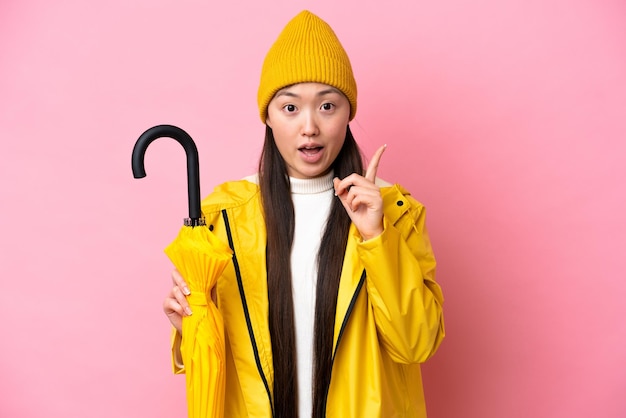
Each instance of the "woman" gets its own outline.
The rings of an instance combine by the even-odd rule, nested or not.
[[[425,209],[400,186],[388,184],[376,178],[377,168],[385,147],[378,149],[365,172],[360,152],[348,126],[357,111],[357,90],[349,59],[331,28],[316,15],[304,10],[287,24],[265,58],[258,95],[260,117],[267,127],[258,175],[221,185],[203,201],[202,210],[210,229],[234,250],[233,261],[218,280],[213,296],[224,319],[226,338],[226,388],[225,417],[426,417],[419,364],[434,354],[444,336],[441,290],[434,280],[435,262],[425,226]],[[175,270],[172,275],[174,286],[164,302],[164,310],[174,327],[174,371],[185,372],[178,355],[182,316],[193,314],[185,298],[189,291],[183,277]]]

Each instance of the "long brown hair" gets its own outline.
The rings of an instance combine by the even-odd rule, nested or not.
[[[265,141],[259,164],[259,183],[267,233],[266,259],[269,306],[269,327],[272,345],[274,373],[274,418],[293,418],[298,416],[297,399],[297,372],[295,334],[290,259],[294,233],[295,214],[290,192],[290,185],[285,163],[276,146],[271,128],[266,126]],[[324,417],[326,398],[331,376],[334,323],[338,288],[351,221],[339,200],[334,198],[318,254],[318,276],[317,280],[314,337],[313,392],[313,417]],[[363,165],[361,153],[348,125],[343,147],[332,165],[335,176],[342,178],[353,173],[363,174]]]

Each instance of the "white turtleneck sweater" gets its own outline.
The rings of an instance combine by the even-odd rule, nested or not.
[[[313,333],[315,310],[317,271],[317,255],[334,195],[333,176],[332,172],[322,177],[311,179],[302,179],[290,178],[292,198],[295,212],[295,231],[291,257],[291,262],[297,359],[298,373],[298,391],[299,417],[311,416],[312,408]]]

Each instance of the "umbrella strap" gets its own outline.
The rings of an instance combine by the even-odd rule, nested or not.
[[[191,294],[187,296],[187,300],[190,305],[197,306],[206,306],[208,305],[206,293],[199,291],[191,291]]]

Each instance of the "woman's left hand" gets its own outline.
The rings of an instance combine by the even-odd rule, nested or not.
[[[381,157],[386,148],[385,144],[376,151],[372,158],[364,176],[354,173],[342,179],[334,178],[334,185],[335,193],[339,198],[355,226],[358,230],[364,241],[375,237],[381,234],[383,230],[383,201],[380,191],[380,187],[375,184],[376,175]]]

